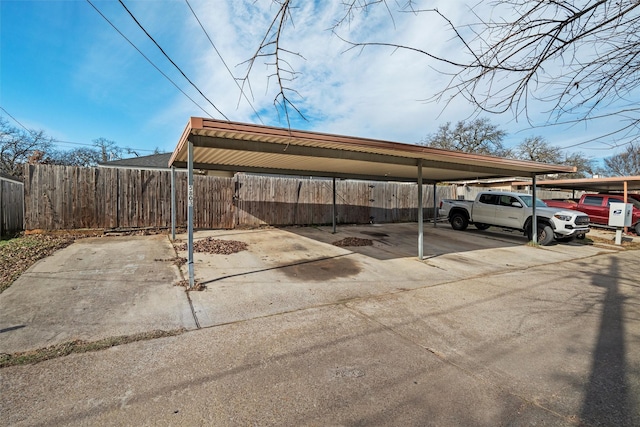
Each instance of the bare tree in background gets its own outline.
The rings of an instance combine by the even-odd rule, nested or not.
[[[53,152],[51,155],[51,159],[50,163],[60,165],[70,166],[89,167],[95,166],[102,161],[102,152],[96,148],[88,147],[78,147],[70,150]]]
[[[247,66],[247,70],[242,80],[242,91],[247,89],[251,92],[250,76],[257,61],[263,60],[272,73],[267,76],[269,81],[275,80],[279,89],[273,101],[277,111],[283,113],[290,127],[290,121],[289,110],[296,111],[301,117],[305,117],[292,101],[292,97],[299,97],[298,92],[293,88],[292,83],[297,74],[290,62],[289,57],[296,57],[303,58],[301,54],[293,52],[282,46],[281,36],[288,22],[292,21],[290,0],[272,0],[278,6],[278,10],[253,56],[245,62]]]
[[[545,124],[578,123],[609,117],[619,117],[621,126],[607,134],[586,137],[584,142],[597,141],[616,147],[639,139],[640,121],[640,107],[637,102],[640,83],[640,0],[496,0],[488,17],[483,16],[487,2],[481,2],[471,11],[476,14],[476,23],[459,27],[436,9],[418,10],[411,0],[398,4],[401,12],[437,14],[450,29],[468,60],[438,56],[429,51],[429,41],[425,39],[424,46],[404,46],[399,44],[349,41],[352,49],[375,46],[409,50],[429,57],[446,68],[451,77],[449,84],[435,95],[432,100],[448,102],[454,98],[463,97],[482,111],[497,113],[512,111],[516,117],[531,118],[531,100],[546,103],[549,116]],[[274,102],[285,106],[285,115],[294,105],[289,95],[297,93],[292,85],[296,73],[287,60],[287,55],[302,56],[287,50],[282,44],[282,35],[295,10],[294,0],[272,0],[279,10],[257,51],[249,61],[250,66],[245,79],[246,84],[254,62],[267,57],[280,90]],[[348,0],[343,2],[343,14],[336,17],[334,31],[341,25],[350,23],[355,14],[367,12],[370,7],[385,6],[393,20],[390,4],[384,0]]]
[[[25,131],[11,126],[4,118],[0,117],[0,171],[16,177],[21,177],[23,173],[22,165],[30,161],[41,161],[50,148],[52,143],[51,138],[46,136],[43,131]]]
[[[585,121],[611,116],[619,117],[623,124],[611,134],[599,136],[623,144],[637,139],[640,122],[640,107],[636,101],[640,84],[640,2],[633,0],[550,1],[542,0],[500,0],[495,3],[500,8],[508,7],[515,15],[509,20],[485,20],[471,27],[476,33],[474,40],[466,40],[458,30],[453,27],[459,40],[468,47],[472,59],[453,76],[448,87],[439,94],[439,98],[462,96],[482,110],[495,113],[513,111],[516,115],[529,117],[530,100],[542,101],[549,106],[549,123],[567,123]]]
[[[538,136],[526,138],[524,141],[517,145],[514,151],[516,157],[522,160],[534,161],[539,162],[553,164],[558,164],[562,163],[562,153],[560,148],[549,144],[544,138]]]
[[[575,166],[577,170],[575,173],[563,174],[559,174],[554,178],[561,179],[591,178],[596,174],[601,172],[592,159],[590,159],[580,152],[574,152],[570,154],[566,154],[560,164],[571,166]]]
[[[625,151],[623,152],[604,159],[605,169],[605,173],[616,176],[640,176],[640,143],[632,143],[627,146]]]
[[[435,134],[430,135],[421,142],[421,145],[437,148],[473,153],[506,157],[510,157],[513,155],[510,150],[506,149],[503,144],[503,140],[507,132],[505,132],[485,118],[479,118],[469,122],[459,121],[454,127],[448,122],[440,126]]]

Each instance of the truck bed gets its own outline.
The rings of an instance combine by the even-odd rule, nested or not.
[[[545,199],[544,202],[548,205],[546,206],[552,207],[573,210],[578,210],[578,202],[574,200],[568,199]]]

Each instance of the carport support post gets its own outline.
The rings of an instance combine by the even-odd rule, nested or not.
[[[188,262],[189,284],[189,289],[194,288],[194,270],[193,247],[193,203],[194,199],[193,184],[193,143],[188,140]]]
[[[532,242],[537,245],[537,225],[536,202],[537,198],[536,183],[536,176],[535,173],[532,177],[532,234]]]
[[[420,160],[418,163],[418,221],[418,256],[419,260],[423,260],[423,240],[424,236],[423,227],[423,184],[422,163]]]
[[[433,185],[433,225],[435,229],[437,225],[437,192],[436,194],[437,188],[437,183],[434,182]]]
[[[176,203],[175,190],[176,192],[175,185],[175,167],[172,166],[171,169],[171,236],[172,234],[171,241],[175,241],[176,217]]]
[[[332,198],[332,221],[333,229],[332,233],[335,234],[336,232],[336,179],[337,178],[333,177],[332,181],[332,191],[333,189]]]

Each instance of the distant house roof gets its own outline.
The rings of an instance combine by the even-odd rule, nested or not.
[[[172,153],[163,153],[161,154],[156,154],[131,158],[98,163],[98,167],[128,168],[133,169],[168,170],[170,169],[168,166]]]
[[[23,181],[19,178],[13,176],[2,172],[0,172],[0,178],[3,179],[19,183],[23,183]]]

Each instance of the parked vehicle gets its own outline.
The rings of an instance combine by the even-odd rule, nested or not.
[[[592,224],[607,226],[609,222],[610,203],[624,203],[624,196],[621,194],[584,194],[580,199],[574,200],[545,200],[548,206],[565,209],[569,209],[584,212],[589,215]],[[633,204],[632,213],[632,226],[636,234],[640,235],[640,195],[634,194],[628,194],[627,203]]]
[[[521,193],[494,191],[479,193],[474,201],[456,200],[443,200],[440,204],[440,214],[447,217],[452,227],[456,230],[465,230],[470,223],[480,230],[484,230],[492,226],[521,231],[532,240],[532,216],[533,196]],[[548,245],[555,239],[559,241],[569,241],[575,238],[584,238],[589,231],[589,216],[581,212],[554,208],[549,208],[542,200],[536,199],[536,209],[538,241],[541,245]]]

